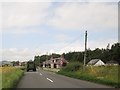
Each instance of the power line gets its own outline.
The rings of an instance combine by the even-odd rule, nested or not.
[[[67,47],[72,44],[74,43],[72,42],[77,42],[75,41],[79,40],[80,36],[76,38],[64,46],[60,49],[56,51],[59,51]]]

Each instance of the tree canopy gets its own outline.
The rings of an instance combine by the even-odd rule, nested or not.
[[[87,62],[91,60],[92,59],[100,59],[104,62],[106,63],[107,62],[111,60],[118,61],[116,62],[120,63],[120,43],[116,43],[112,45],[110,49],[108,46],[104,49],[102,48],[103,49],[96,48],[95,50],[87,49],[87,59],[86,57],[87,61]],[[73,61],[78,61],[82,63],[83,63],[84,57],[84,52],[70,52],[66,53],[63,53],[64,58],[70,62]],[[51,58],[51,56],[54,58],[57,58],[61,56],[61,55],[53,53],[52,55],[45,55],[37,56],[34,57],[34,62],[35,60],[36,64],[41,63],[46,60]]]

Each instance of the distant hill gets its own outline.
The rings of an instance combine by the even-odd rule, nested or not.
[[[12,65],[11,61],[4,60],[6,61],[0,61],[0,66],[5,64]]]

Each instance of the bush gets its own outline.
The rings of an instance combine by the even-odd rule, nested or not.
[[[73,62],[69,63],[66,67],[62,68],[62,70],[67,72],[71,72],[79,70],[79,68],[83,65],[81,63],[77,62]]]

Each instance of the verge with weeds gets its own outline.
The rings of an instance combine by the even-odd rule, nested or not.
[[[83,65],[78,62],[71,62],[73,63],[69,63],[66,67],[62,68],[59,72],[56,73],[60,74],[74,78],[81,79],[81,80],[85,80],[97,83],[108,85],[115,87],[120,87],[120,84],[118,80],[118,66],[103,66],[99,67],[89,66],[84,69],[86,70],[83,70]]]
[[[24,71],[19,68],[11,67],[1,67],[2,69],[2,86],[3,90],[5,89],[3,88],[15,88],[19,81],[22,77],[24,73]]]

